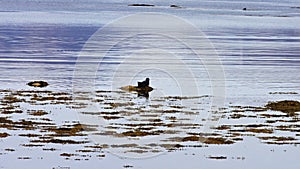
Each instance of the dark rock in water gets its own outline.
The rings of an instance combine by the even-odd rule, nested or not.
[[[246,9],[248,8],[243,8],[244,11],[248,10]]]
[[[175,8],[183,8],[181,6],[175,5],[170,5],[170,7]]]
[[[285,101],[271,102],[266,105],[266,106],[268,109],[276,111],[280,111],[285,113],[294,114],[296,112],[300,112],[300,102],[296,101],[288,100],[283,100]]]
[[[142,82],[138,82],[138,86],[139,88],[143,88],[149,86],[150,80],[149,78],[146,78],[146,80]]]
[[[130,4],[127,6],[141,6],[154,7],[156,5],[148,4]]]
[[[43,81],[35,81],[27,83],[27,85],[34,87],[45,87],[49,85],[47,82]]]

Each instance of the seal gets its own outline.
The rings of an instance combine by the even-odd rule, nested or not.
[[[130,85],[121,87],[120,89],[126,91],[131,92],[135,92],[139,95],[137,96],[143,96],[148,98],[149,96],[149,91],[150,93],[153,89],[153,88],[149,86],[150,79],[148,78],[145,79],[147,80],[140,82],[138,82],[138,86],[132,86]]]
[[[138,82],[138,86],[139,88],[143,88],[149,86],[150,79],[148,78],[146,78],[146,80],[142,82]]]

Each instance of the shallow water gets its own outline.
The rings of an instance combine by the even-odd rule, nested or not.
[[[72,3],[65,1],[1,1],[0,11],[0,87],[1,91],[0,168],[19,168],[25,165],[32,168],[46,167],[51,168],[103,168],[189,168],[299,168],[298,160],[299,148],[299,113],[289,114],[268,109],[264,106],[270,101],[289,100],[300,100],[300,79],[299,75],[300,65],[299,53],[300,47],[300,3],[296,1],[237,1],[206,1],[198,2],[150,1],[156,7],[131,7],[123,1],[102,2],[98,1],[77,1]],[[170,28],[166,34],[160,26],[150,28],[158,34],[150,34],[147,26],[140,29],[131,26],[125,29],[107,29],[120,22],[119,17],[140,12],[158,12],[178,16],[200,32],[187,31],[176,27]],[[133,85],[149,76],[154,89],[148,99],[120,90],[120,86]],[[33,88],[25,85],[32,80],[46,80],[50,85],[45,88]],[[223,89],[223,102],[216,106],[213,101]],[[209,67],[219,62],[208,62],[215,53],[221,64],[214,67]],[[176,41],[168,35],[186,34],[181,41]],[[194,53],[196,45],[204,53],[200,60]],[[103,41],[89,44],[93,35]],[[107,52],[99,66],[99,56],[100,52]],[[83,51],[92,53],[94,57],[83,57]],[[174,3],[184,7],[179,9],[168,7]],[[120,39],[116,45],[104,51],[116,39]],[[76,73],[80,65],[85,66],[84,72]],[[80,75],[94,73],[95,78]],[[127,37],[136,31],[140,31],[139,35]],[[136,24],[147,25],[148,21],[141,21]],[[190,46],[186,46],[181,42],[192,42]],[[219,70],[213,76],[214,70]],[[163,22],[171,25],[175,23]]]

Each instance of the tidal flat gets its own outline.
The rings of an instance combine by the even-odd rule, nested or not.
[[[199,106],[199,101],[203,103],[209,102],[210,96],[176,96],[155,98],[151,101],[143,97],[138,97],[134,94],[121,91],[96,91],[97,95],[90,100],[101,107],[96,111],[86,111],[88,99],[82,98],[74,99],[72,94],[64,92],[57,92],[46,90],[0,90],[1,97],[0,101],[1,109],[0,125],[1,131],[0,136],[1,142],[5,143],[0,152],[2,158],[10,158],[13,154],[17,160],[36,160],[36,154],[25,152],[38,152],[38,158],[43,161],[50,154],[55,158],[71,161],[88,161],[97,159],[101,160],[105,159],[107,153],[114,154],[126,158],[142,157],[146,155],[150,157],[181,152],[188,152],[194,149],[198,151],[205,150],[214,147],[234,146],[236,144],[245,145],[248,139],[254,138],[263,145],[293,146],[297,147],[300,143],[299,116],[300,102],[289,100],[273,102],[266,102],[264,106],[258,107],[250,105],[242,106],[231,104],[227,107],[220,108],[218,112],[212,112],[216,118],[208,119],[202,116],[204,112],[194,111],[192,105],[205,111],[203,104]],[[236,157],[207,153],[205,159],[216,160],[226,160],[234,158],[246,160],[248,156]],[[217,121],[216,125],[208,130],[201,130],[210,120]],[[94,118],[98,124],[94,120],[89,124],[85,116]],[[190,102],[188,107],[183,104],[182,99]],[[142,100],[147,101],[142,104],[138,102]],[[245,119],[249,123],[243,123]],[[59,117],[69,117],[64,119]]]

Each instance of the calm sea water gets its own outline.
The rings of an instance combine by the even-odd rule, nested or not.
[[[277,0],[254,1],[238,0],[228,1],[224,0],[190,1],[161,1],[152,0],[144,3],[154,4],[156,7],[129,7],[128,3],[143,3],[139,1],[126,2],[114,0],[109,2],[93,0],[83,1],[61,1],[51,0],[29,1],[5,1],[1,0],[0,8],[0,89],[23,90],[32,89],[25,84],[33,80],[44,80],[50,83],[48,90],[72,92],[72,86],[74,82],[74,74],[80,53],[89,39],[100,29],[106,25],[115,22],[121,17],[142,12],[147,12],[167,14],[179,17],[186,21],[202,32],[203,37],[212,45],[220,61],[220,66],[224,75],[225,105],[264,106],[268,101],[285,100],[300,100],[299,94],[289,95],[270,95],[269,92],[293,92],[300,93],[300,55],[300,3],[296,0],[277,1]],[[182,90],[189,90],[189,86],[177,86],[182,82],[190,80],[179,67],[173,66],[172,70],[178,75],[179,79],[173,78],[168,73],[154,68],[159,62],[164,67],[170,66],[173,55],[168,56],[173,50],[176,55],[181,52],[180,57],[195,74],[194,80],[196,80],[200,95],[212,95],[211,78],[204,63],[198,62],[195,57],[190,55],[183,46],[175,44],[160,36],[153,36],[143,35],[127,42],[123,41],[109,50],[103,62],[96,75],[95,88],[99,90],[117,89],[122,83],[112,86],[115,77],[122,79],[129,79],[130,84],[123,85],[134,85],[137,80],[143,80],[145,76],[151,77],[151,84],[157,89],[155,95],[182,95]],[[290,145],[269,147],[252,138],[243,143],[232,146],[215,146],[205,149],[188,150],[167,154],[154,158],[139,160],[121,159],[115,156],[108,154],[106,158],[100,161],[94,160],[76,163],[65,161],[55,156],[49,155],[49,168],[58,168],[66,166],[73,168],[104,168],[122,167],[127,164],[132,165],[136,168],[219,168],[280,168],[284,167],[295,168],[299,167],[298,162],[299,147]],[[152,48],[148,59],[152,53],[166,55],[160,60],[156,60],[153,70],[145,70],[136,74],[128,72],[133,67],[143,62],[128,61],[126,66],[120,68],[121,61],[129,54],[123,51],[141,51],[129,55],[133,58],[140,58],[145,46]],[[0,155],[1,160],[0,168],[10,168],[19,167],[26,163],[32,167],[44,165],[42,160],[21,161],[11,156]],[[226,154],[230,157],[246,157],[246,160],[228,160],[220,162],[201,157],[210,154]],[[117,35],[121,38],[127,35],[112,31],[108,35]],[[163,44],[162,51],[152,51],[156,47]],[[0,140],[1,149],[5,148],[6,140]],[[170,8],[170,4],[177,4],[183,8]],[[43,152],[33,149],[28,151],[39,154]],[[197,38],[198,35],[191,35],[190,39]],[[180,161],[180,165],[173,162]],[[142,45],[140,39],[144,40]]]

